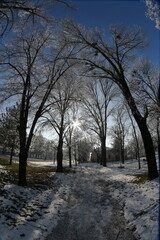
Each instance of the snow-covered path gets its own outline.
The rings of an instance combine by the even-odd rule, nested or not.
[[[57,226],[53,229],[51,234],[47,238],[47,240],[117,240],[115,239],[122,240],[127,239],[131,240],[135,239],[132,232],[128,229],[125,221],[123,209],[122,208],[115,199],[112,198],[112,194],[109,190],[107,180],[102,179],[102,173],[97,174],[97,169],[89,167],[85,168],[83,167],[79,167],[79,173],[75,175],[74,181],[71,188],[68,197],[66,209],[61,212],[61,218],[58,222]]]
[[[45,177],[41,184],[37,184],[34,188],[25,188],[12,184],[8,180],[8,172],[0,165],[0,174],[5,176],[0,184],[0,240],[95,240],[131,240],[135,239],[146,240],[159,240],[158,232],[159,210],[159,178],[152,181],[136,181],[139,179],[136,175],[140,176],[148,171],[146,162],[142,162],[142,167],[140,171],[136,160],[132,161],[126,161],[125,168],[119,168],[119,163],[109,163],[107,168],[101,166],[97,164],[82,164],[74,168],[67,173],[57,173],[53,172],[47,177]]]

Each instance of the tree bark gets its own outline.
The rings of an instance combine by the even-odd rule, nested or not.
[[[148,171],[149,179],[151,180],[157,178],[158,176],[157,166],[156,161],[154,148],[152,139],[149,131],[145,120],[143,119],[144,120],[139,123],[139,127],[142,135],[142,140],[143,138],[144,145],[146,156],[148,167]]]
[[[102,138],[101,141],[101,162],[104,167],[108,166],[107,165],[106,151],[105,140],[105,138]]]
[[[57,168],[56,172],[63,172],[63,167],[62,163],[63,159],[63,136],[62,132],[60,132],[59,137],[59,141],[57,149]]]
[[[19,155],[19,178],[18,185],[21,186],[27,186],[26,170],[27,164],[27,157],[28,157],[25,149],[22,150],[22,148]]]
[[[19,161],[19,176],[18,185],[22,186],[26,186],[27,185],[26,174],[27,159],[28,153],[26,150],[26,116],[24,116],[25,114],[23,113],[25,112],[21,113],[20,120],[19,134],[20,140],[20,144]]]

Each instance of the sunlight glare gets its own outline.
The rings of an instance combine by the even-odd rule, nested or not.
[[[73,128],[78,128],[79,130],[80,126],[79,128],[80,124],[80,122],[78,120],[74,120],[76,121],[73,121],[72,126],[73,124]]]

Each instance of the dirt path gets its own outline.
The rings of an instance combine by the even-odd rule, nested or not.
[[[112,198],[110,193],[108,189],[108,184],[106,180],[101,179],[100,175],[95,177],[94,170],[86,171],[83,168],[83,171],[75,174],[76,176],[72,178],[74,182],[71,188],[70,194],[68,198],[68,203],[67,208],[61,212],[62,216],[55,229],[53,229],[52,233],[48,236],[46,240],[135,240],[131,231],[126,228],[126,224],[124,216],[123,211],[117,201]],[[78,176],[79,173],[82,176]],[[88,179],[88,174],[90,175]]]

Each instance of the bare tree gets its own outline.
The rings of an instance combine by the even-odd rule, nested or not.
[[[13,96],[18,96],[20,103],[19,132],[20,142],[19,165],[19,185],[23,186],[27,184],[26,177],[26,168],[28,153],[35,128],[39,118],[44,114],[50,104],[47,100],[50,95],[52,90],[57,82],[61,77],[71,66],[66,59],[64,61],[61,56],[66,46],[57,46],[58,49],[51,47],[55,45],[55,41],[53,40],[51,32],[47,29],[45,33],[43,29],[35,29],[29,33],[23,29],[18,37],[15,38],[14,46],[9,44],[5,45],[3,59],[5,60],[1,64],[3,67],[4,75],[3,79],[6,84],[3,84],[3,89],[5,99],[12,97],[12,100],[14,100]],[[48,54],[51,50],[52,55]],[[27,128],[29,129],[28,134],[27,133]],[[4,74],[8,71],[7,75]]]
[[[39,20],[51,21],[51,16],[49,16],[49,12],[48,9],[52,9],[54,8],[56,4],[61,4],[67,7],[68,8],[73,8],[73,6],[65,0],[48,0],[44,2],[43,0],[35,1],[30,0],[26,1],[22,0],[1,0],[0,3],[0,18],[1,22],[0,31],[0,36],[2,36],[8,31],[10,31],[17,21],[18,20],[22,20],[23,18],[24,23],[28,22],[31,18],[32,23]]]
[[[138,137],[136,129],[136,126],[133,118],[131,114],[129,108],[128,110],[128,106],[126,106],[126,108],[129,118],[131,122],[131,125],[133,130],[133,134],[136,146],[135,148],[136,158],[137,160],[138,158],[138,166],[139,170],[141,168],[140,157],[140,151]]]
[[[140,161],[142,158],[145,159],[145,152],[142,139],[140,134],[138,132],[136,133],[137,137],[137,139],[135,139],[135,134],[133,130],[134,129],[131,129],[128,140],[127,141],[126,147],[127,153],[127,157],[129,157],[133,159],[137,159],[137,140],[138,142],[139,149],[139,153]],[[139,161],[138,163],[138,169],[139,167]],[[141,168],[141,164],[140,162],[140,166]]]
[[[158,93],[159,77],[160,72],[159,68],[150,62],[146,59],[143,58],[136,62],[134,66],[131,68],[130,73],[130,78],[129,76],[130,82],[130,88],[131,88],[134,95],[135,101],[136,99],[137,104],[139,104],[141,108],[145,108],[142,110],[145,111],[153,112],[156,114],[160,114],[160,105]]]
[[[86,87],[84,89],[83,100],[82,100],[84,108],[84,112],[86,121],[90,130],[97,134],[100,140],[101,144],[101,165],[102,163],[105,167],[107,162],[106,155],[106,144],[107,124],[108,118],[111,114],[112,108],[108,108],[111,101],[115,95],[114,87],[112,82],[108,80],[109,81],[102,79],[91,79],[86,83]]]
[[[125,110],[123,106],[121,105],[117,105],[112,114],[113,120],[115,124],[111,127],[110,132],[114,140],[118,146],[118,149],[117,149],[119,153],[120,161],[123,165],[125,161],[125,139],[128,132],[127,123],[127,119],[125,114]]]
[[[119,87],[127,103],[130,108],[140,130],[144,144],[148,166],[148,174],[150,179],[158,178],[158,174],[156,161],[152,138],[147,126],[147,113],[143,116],[141,113],[129,87],[128,78],[128,70],[135,58],[136,50],[144,48],[146,45],[145,38],[140,28],[128,29],[121,25],[114,25],[110,27],[111,32],[112,42],[107,43],[103,36],[102,32],[95,30],[86,30],[82,27],[70,21],[64,26],[65,31],[63,31],[64,36],[64,40],[69,44],[73,43],[77,46],[73,55],[72,56],[73,58],[77,58],[79,61],[86,62],[88,66],[88,72],[92,67],[92,70],[99,74],[100,77],[108,78],[115,82]]]
[[[71,119],[70,121],[70,117],[68,113],[68,120],[67,118],[68,125],[67,123],[68,127],[65,133],[64,132],[64,136],[68,150],[69,163],[69,167],[72,168],[72,143],[73,129],[73,125]]]
[[[154,128],[156,129],[157,139],[158,152],[160,153],[160,132],[159,127],[160,117],[160,105],[158,91],[159,79],[159,75],[160,73],[159,68],[152,64],[146,59],[141,59],[143,60],[138,61],[131,71],[131,76],[134,80],[131,81],[131,87],[137,103],[142,112],[147,116],[147,122],[149,126],[150,129],[150,125],[153,133],[153,124],[151,123],[154,123]],[[159,157],[160,159],[160,155],[159,153]]]
[[[51,102],[50,109],[45,115],[46,121],[44,121],[45,125],[48,124],[53,127],[56,132],[58,136],[57,157],[57,172],[63,172],[63,146],[65,133],[68,127],[68,121],[67,117],[68,113],[77,97],[76,94],[77,83],[75,80],[74,76],[70,73],[65,75],[64,76],[60,81],[56,83],[54,90],[50,96],[49,101]]]
[[[75,129],[78,125],[78,123],[76,119],[77,119],[78,111],[77,105],[73,104],[73,105],[69,111],[68,112],[66,117],[67,127],[65,132],[64,133],[64,139],[66,143],[68,150],[69,163],[69,167],[72,168],[72,162],[73,144],[74,146],[73,139],[74,131]]]

